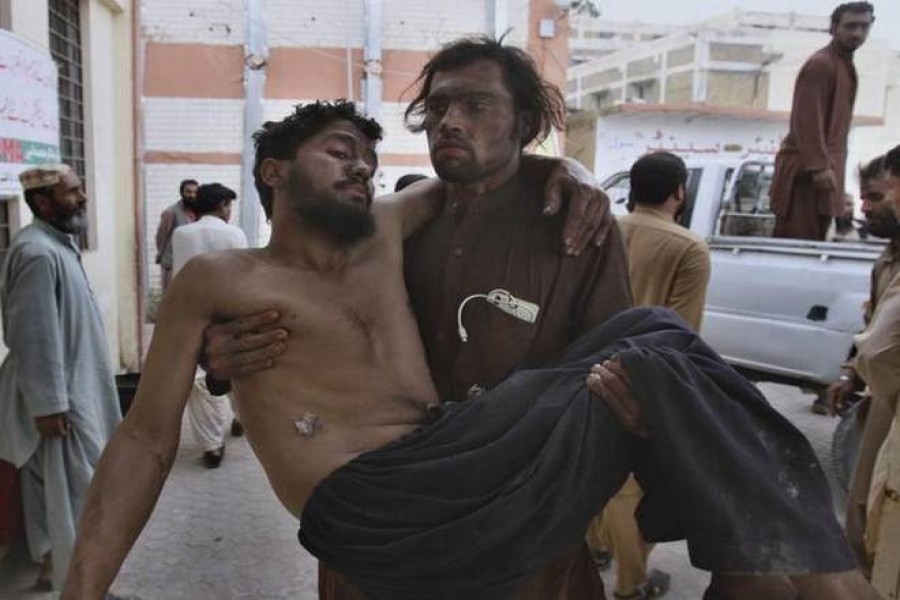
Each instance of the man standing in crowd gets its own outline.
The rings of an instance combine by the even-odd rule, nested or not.
[[[173,264],[173,276],[177,274],[191,258],[205,253],[223,250],[247,248],[248,244],[245,234],[240,228],[229,224],[232,203],[236,198],[235,192],[219,183],[201,185],[197,190],[193,206],[199,220],[176,229],[172,236]],[[243,430],[241,424],[226,398],[210,395],[204,376],[196,377],[188,402],[188,416],[192,432],[203,453],[203,464],[210,469],[219,467],[224,457],[226,431],[231,416],[231,432],[239,436]]]
[[[784,139],[775,160],[775,172],[770,192],[772,210],[776,217],[774,237],[824,240],[833,217],[843,214],[845,165],[847,157],[847,141],[857,89],[857,77],[852,55],[865,42],[874,19],[874,7],[866,1],[840,4],[832,13],[830,30],[832,42],[812,55],[802,67],[795,84],[789,134]]]
[[[625,243],[628,260],[631,289],[636,306],[663,306],[673,309],[696,331],[700,329],[710,272],[709,251],[703,239],[677,223],[685,208],[686,198],[687,169],[682,159],[670,153],[656,152],[636,160],[630,171],[630,196],[633,212],[618,219]],[[647,574],[647,562],[652,546],[643,540],[634,514],[643,494],[634,476],[630,476],[618,494],[609,501],[601,514],[592,524],[588,542],[594,550],[608,549],[615,560],[617,572],[615,594],[617,598],[649,598],[661,596],[668,589],[669,575],[659,571]]]
[[[888,244],[873,266],[871,275],[870,298],[866,303],[864,320],[868,326],[890,283],[900,271],[900,225],[892,203],[886,196],[888,182],[884,175],[884,156],[879,156],[859,169],[860,193],[868,232],[876,237],[888,240]],[[865,545],[866,509],[876,457],[890,426],[892,413],[885,403],[873,402],[870,394],[865,394],[856,413],[856,418],[863,423],[862,436],[852,476],[847,504],[846,525],[849,539],[862,565],[871,568],[872,552]],[[842,367],[842,375],[826,390],[828,408],[832,414],[843,413],[857,398],[856,394],[866,386],[858,373],[855,356]]]
[[[871,559],[872,570],[871,581],[874,588],[885,598],[900,598],[900,411],[897,404],[900,399],[900,281],[895,277],[890,280],[880,296],[870,321],[864,332],[856,337],[857,356],[854,363],[855,371],[870,388],[873,410],[867,424],[866,437],[872,428],[881,426],[888,430],[871,471],[865,528],[866,558]],[[886,202],[893,204],[894,214],[900,214],[900,145],[885,155],[884,166],[886,177]],[[879,273],[885,274],[895,266],[891,264]],[[872,423],[875,418],[880,419],[885,423]]]
[[[79,177],[66,165],[56,164],[25,170],[20,176],[26,202],[35,217],[34,222],[18,232],[9,248],[2,276],[2,308],[4,340],[9,352],[0,369],[0,458],[20,468],[26,533],[32,558],[43,565],[39,586],[61,588],[75,539],[75,527],[95,466],[105,445],[121,417],[102,318],[81,263],[81,254],[74,237],[84,228],[86,200]]]
[[[870,321],[879,299],[895,274],[900,270],[900,224],[894,211],[891,202],[886,200],[887,182],[883,174],[884,156],[878,156],[859,168],[858,175],[862,205],[861,209],[866,219],[864,226],[866,234],[890,241],[876,261],[871,271],[870,298],[865,304],[864,320],[867,325]],[[849,407],[856,399],[856,392],[862,390],[864,384],[856,372],[852,360],[842,366],[843,375],[826,390],[826,402],[816,401],[813,406],[813,411],[819,414],[840,413]],[[862,499],[864,505],[866,491]]]
[[[180,199],[162,212],[156,235],[156,246],[157,250],[156,263],[161,266],[162,287],[163,293],[167,289],[173,275],[172,235],[176,228],[194,222],[198,218],[194,208],[194,201],[196,197],[198,186],[198,181],[191,179],[186,179],[181,182],[179,187]]]
[[[828,241],[847,242],[857,242],[861,240],[862,236],[859,229],[854,215],[855,209],[855,204],[853,194],[844,194],[843,210],[840,215],[835,216],[834,221],[826,237]]]

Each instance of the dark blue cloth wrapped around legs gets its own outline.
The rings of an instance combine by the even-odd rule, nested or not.
[[[309,551],[375,599],[502,598],[559,555],[581,542],[589,521],[634,469],[646,494],[638,511],[642,531],[651,542],[686,538],[695,567],[727,573],[792,574],[849,570],[857,566],[832,511],[828,485],[810,445],[801,433],[771,407],[755,387],[730,368],[670,310],[645,308],[625,311],[577,341],[555,363],[544,368],[518,371],[491,391],[463,404],[449,406],[436,421],[375,451],[361,455],[320,482],[303,511],[299,538]],[[642,405],[650,439],[644,442],[624,431],[606,404],[590,395],[584,381],[591,366],[615,355],[628,370],[634,394]]]

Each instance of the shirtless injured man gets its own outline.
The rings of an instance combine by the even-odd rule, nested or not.
[[[440,184],[419,184],[373,203],[371,178],[378,164],[374,148],[382,133],[378,124],[357,114],[352,103],[312,103],[257,133],[255,177],[273,231],[268,247],[200,255],[185,266],[173,282],[163,303],[135,402],[103,454],[90,489],[62,599],[101,600],[153,510],[176,455],[184,410],[208,325],[275,307],[292,340],[274,366],[232,381],[248,439],[281,503],[300,520],[299,543],[374,599],[439,598],[508,598],[520,583],[566,549],[580,544],[588,523],[633,470],[646,494],[638,516],[645,534],[653,540],[687,539],[694,566],[719,573],[789,576],[801,598],[876,598],[859,573],[842,531],[832,513],[827,482],[806,439],[672,313],[661,308],[623,311],[572,345],[552,365],[516,372],[498,386],[465,403],[440,403],[431,380],[402,275],[403,240],[433,216],[441,204]],[[642,410],[645,438],[628,433],[605,402],[590,393],[585,382],[593,366],[614,356],[624,369]]]

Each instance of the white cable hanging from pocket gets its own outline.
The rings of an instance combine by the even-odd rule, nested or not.
[[[464,308],[469,301],[476,299],[483,299],[493,306],[518,319],[531,323],[536,323],[539,310],[539,305],[515,297],[505,289],[496,289],[486,294],[476,294],[468,296],[460,303],[457,314],[458,333],[462,342],[467,342],[468,334],[462,323],[462,316]]]

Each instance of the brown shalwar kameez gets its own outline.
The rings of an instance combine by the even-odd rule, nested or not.
[[[478,391],[495,386],[516,367],[541,365],[583,334],[631,304],[624,249],[619,231],[614,225],[602,247],[590,247],[577,257],[565,257],[562,251],[563,216],[549,217],[542,215],[541,185],[531,185],[521,174],[485,196],[468,202],[449,202],[439,216],[406,244],[406,281],[425,347],[430,369],[440,395],[444,400],[462,401]],[[604,598],[602,583],[584,544],[559,558],[533,578],[515,597],[519,600],[588,600]],[[499,287],[540,307],[536,324],[519,320],[480,300],[469,301],[463,312],[462,321],[469,338],[464,344],[458,334],[457,313],[460,303],[471,294],[485,294]],[[356,600],[364,597],[337,574],[320,565],[320,597],[331,600]]]
[[[852,60],[852,53],[841,49],[833,42],[812,55],[802,67],[795,83],[789,133],[784,139],[775,161],[775,173],[770,193],[772,209],[776,216],[775,237],[824,240],[831,218],[841,213],[843,209],[845,166],[847,158],[847,140],[857,88],[857,75]],[[836,181],[836,189],[829,193],[818,191],[813,184],[812,174],[832,168]]]

